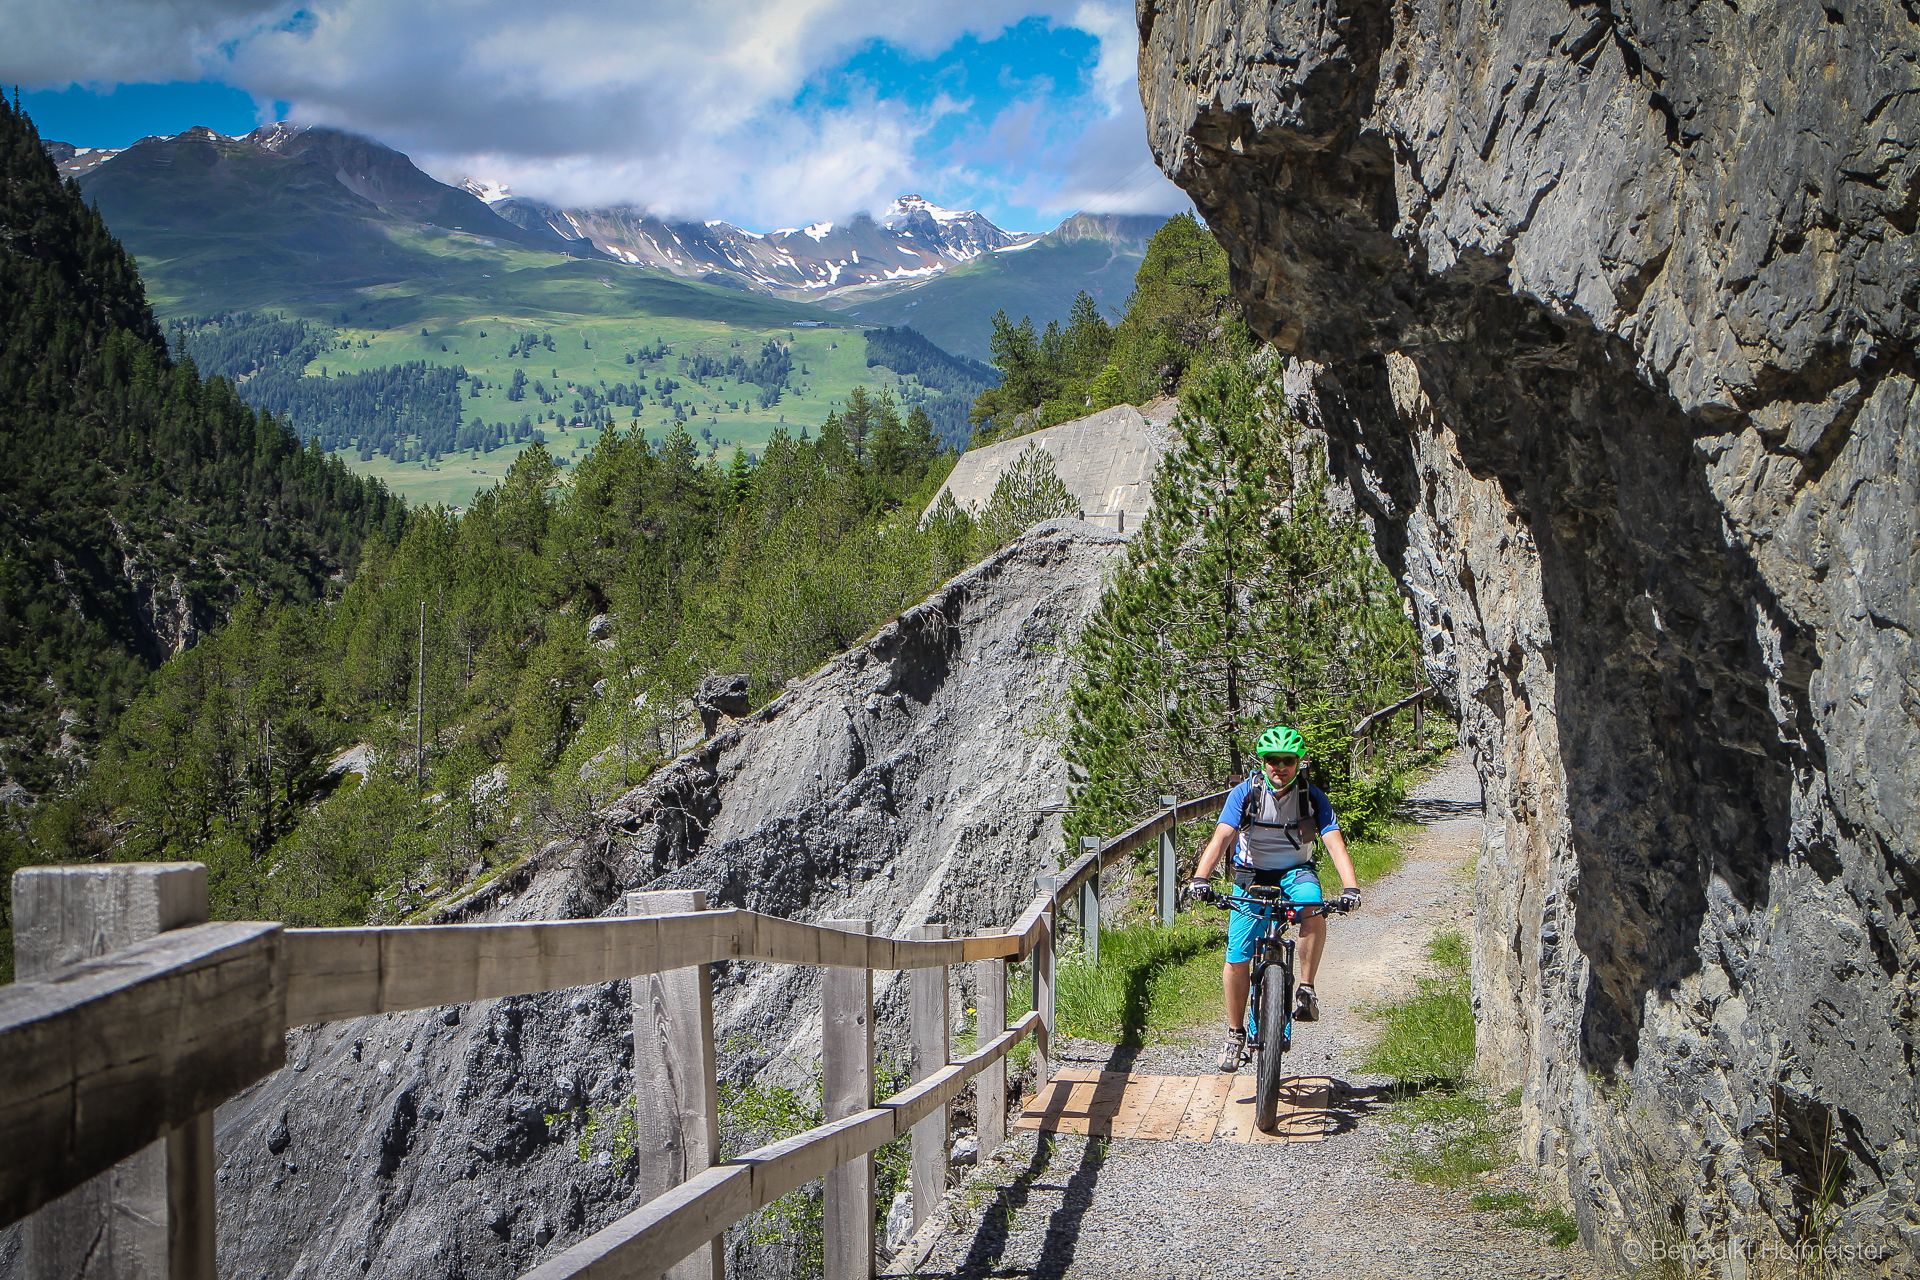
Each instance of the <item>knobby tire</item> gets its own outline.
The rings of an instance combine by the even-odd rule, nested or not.
[[[1281,1074],[1282,1047],[1289,1014],[1287,1006],[1289,996],[1280,966],[1276,966],[1264,976],[1258,995],[1257,1015],[1260,1034],[1256,1062],[1255,1126],[1262,1131],[1271,1132],[1275,1126]]]

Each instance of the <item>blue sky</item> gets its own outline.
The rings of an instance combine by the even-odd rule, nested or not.
[[[1074,211],[1173,212],[1187,203],[1150,163],[1133,75],[1137,51],[1131,3],[1078,0],[1057,4],[979,0],[962,8],[929,0],[712,0],[702,6],[656,0],[413,0],[307,0],[298,6],[267,0],[0,0],[0,18],[19,38],[0,51],[0,82],[16,82],[44,137],[107,148],[201,124],[231,134],[280,118],[355,130],[399,148],[444,181],[472,175],[565,204],[633,203],[682,217],[720,217],[754,228],[797,225],[874,208],[910,189],[945,205],[980,208],[1009,229],[1044,229]]]

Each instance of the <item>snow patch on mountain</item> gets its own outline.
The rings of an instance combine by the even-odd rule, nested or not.
[[[500,201],[512,198],[513,192],[507,185],[493,180],[468,177],[461,179],[457,185],[461,188],[490,206]]]

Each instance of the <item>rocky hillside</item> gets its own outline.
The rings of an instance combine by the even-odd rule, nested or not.
[[[616,804],[595,836],[548,847],[535,863],[491,886],[456,913],[462,919],[576,918],[604,914],[631,888],[704,887],[711,902],[805,919],[869,915],[885,930],[934,920],[963,932],[1012,920],[1061,848],[1058,820],[1041,810],[1065,791],[1065,767],[1039,725],[1066,692],[1062,640],[1094,606],[1104,567],[1123,544],[1089,525],[1064,522],[1041,526],[757,712],[732,723]],[[288,1069],[220,1112],[222,1268],[234,1275],[419,1277],[516,1275],[637,1203],[625,1165],[579,1160],[574,1147],[587,1114],[611,1124],[633,1088],[627,984],[324,1026],[291,1034]],[[719,974],[717,1022],[723,1074],[803,1081],[818,1053],[817,970],[741,964]],[[881,987],[882,1043],[904,1039],[894,1022],[904,1001]]]
[[[1916,1066],[1920,796],[1919,393],[1915,363],[1920,34],[1910,6],[1599,6],[1532,0],[1487,11],[1423,0],[1326,6],[1278,0],[1236,8],[1176,0],[1141,8],[1143,93],[1155,152],[1226,244],[1251,321],[1293,358],[1288,385],[1300,409],[1332,433],[1341,465],[1415,597],[1434,671],[1457,703],[1487,788],[1491,836],[1479,869],[1476,977],[1485,1069],[1525,1088],[1529,1153],[1564,1176],[1586,1237],[1627,1263],[1658,1238],[1760,1249],[1830,1237],[1865,1251],[1872,1274],[1920,1275]]]

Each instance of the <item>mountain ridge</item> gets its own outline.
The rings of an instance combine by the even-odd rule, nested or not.
[[[361,218],[415,223],[571,256],[653,268],[681,278],[738,287],[786,299],[850,307],[855,294],[861,305],[932,280],[991,254],[1080,239],[1145,240],[1129,223],[1139,215],[1075,214],[1045,234],[1004,230],[977,210],[945,208],[916,193],[901,194],[877,217],[864,211],[844,220],[820,220],[804,226],[755,231],[718,219],[670,218],[633,205],[569,207],[519,195],[503,184],[471,177],[445,183],[416,166],[406,154],[365,136],[327,127],[277,122],[241,135],[225,135],[201,125],[174,135],[150,135],[122,149],[90,148],[52,140],[44,144],[63,174],[110,190],[125,184],[128,161],[171,166],[166,150],[203,145],[231,166],[245,164],[255,153],[307,164],[326,180],[372,207]]]

